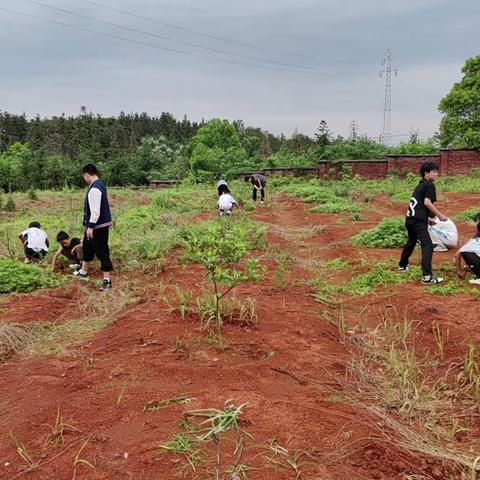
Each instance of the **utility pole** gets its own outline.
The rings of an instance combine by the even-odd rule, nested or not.
[[[391,143],[391,82],[392,72],[396,75],[398,75],[398,69],[392,69],[391,62],[391,50],[387,49],[386,55],[382,60],[382,70],[378,71],[381,79],[385,75],[385,83],[384,104],[382,120],[382,128],[380,138],[380,143],[389,146]]]

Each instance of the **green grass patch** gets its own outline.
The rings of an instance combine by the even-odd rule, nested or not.
[[[0,259],[0,293],[9,293],[14,292],[19,293],[30,292],[36,289],[43,288],[56,288],[66,281],[64,277],[58,276],[47,270],[36,265],[30,264],[26,264],[7,259]]]
[[[362,210],[362,206],[358,204],[354,204],[343,202],[338,201],[338,202],[325,203],[317,206],[310,209],[311,212],[316,213],[327,213],[331,214],[346,213],[358,213]]]
[[[386,248],[400,248],[407,242],[407,232],[405,226],[405,220],[402,218],[390,218],[382,220],[375,228],[363,231],[352,237],[352,245],[359,247]]]
[[[371,271],[356,276],[346,284],[342,288],[343,293],[354,296],[363,296],[373,292],[378,289],[405,282],[417,279],[418,280],[421,276],[421,271],[419,267],[415,266],[411,266],[409,271],[407,272],[400,273],[394,270],[390,262],[384,262],[376,265]]]
[[[474,217],[478,214],[480,213],[480,207],[476,208],[472,208],[464,211],[456,216],[455,219],[457,221],[462,221],[472,223],[474,223]]]

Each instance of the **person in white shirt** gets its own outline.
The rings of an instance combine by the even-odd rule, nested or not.
[[[438,217],[434,217],[432,221],[433,224],[428,227],[428,231],[434,246],[434,252],[444,252],[456,246],[458,242],[458,232],[455,223],[449,218],[442,222]]]
[[[475,275],[474,279],[469,280],[469,283],[475,285],[480,285],[480,212],[474,218],[477,230],[473,238],[472,238],[460,248],[453,258],[454,262],[457,268],[457,273],[458,277],[463,279],[466,274],[465,268],[462,267],[462,259],[465,263],[467,268]]]
[[[234,205],[238,205],[238,204],[231,194],[225,192],[220,195],[218,202],[218,206],[220,215],[223,215],[225,212],[227,215],[231,215]]]
[[[25,263],[29,263],[33,260],[42,260],[48,253],[49,247],[49,243],[46,232],[42,230],[39,222],[31,222],[28,229],[21,232],[18,236],[24,246],[25,259]]]

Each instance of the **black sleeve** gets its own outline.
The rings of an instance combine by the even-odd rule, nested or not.
[[[430,182],[426,184],[424,194],[424,198],[429,198],[432,202],[432,203],[436,202],[436,189],[434,184],[432,183],[434,182]]]

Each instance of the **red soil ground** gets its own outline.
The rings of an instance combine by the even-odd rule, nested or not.
[[[230,398],[237,404],[246,403],[243,427],[255,439],[249,443],[264,444],[273,439],[291,451],[292,458],[301,451],[311,451],[312,458],[301,457],[301,476],[297,477],[292,469],[277,468],[256,450],[246,450],[243,462],[258,467],[248,477],[257,480],[294,478],[332,480],[428,478],[447,478],[447,468],[439,462],[403,451],[390,442],[384,426],[351,403],[342,401],[342,394],[349,392],[344,370],[356,347],[340,343],[337,329],[321,318],[321,313],[329,308],[314,302],[314,292],[307,281],[317,275],[308,265],[340,257],[354,263],[362,258],[379,259],[398,256],[398,250],[355,249],[347,242],[350,236],[377,223],[385,215],[403,213],[403,209],[380,198],[374,200],[365,221],[351,222],[344,215],[345,224],[338,225],[338,216],[308,213],[310,206],[282,195],[269,206],[259,207],[253,217],[269,225],[268,242],[292,253],[296,260],[290,268],[284,289],[272,284],[273,261],[264,261],[270,272],[260,284],[241,286],[235,295],[256,298],[259,323],[251,327],[224,325],[225,349],[211,344],[195,319],[183,319],[162,301],[159,281],[164,283],[169,300],[174,303],[174,285],[197,292],[205,282],[201,267],[170,262],[165,271],[142,282],[138,303],[125,307],[110,326],[93,336],[89,341],[70,349],[70,355],[34,358],[15,357],[0,367],[0,479],[71,480],[74,476],[73,462],[85,439],[90,439],[79,456],[94,465],[79,464],[74,478],[94,480],[147,480],[174,479],[179,457],[160,453],[158,446],[179,431],[178,423],[186,409],[219,408]],[[447,358],[460,358],[468,341],[480,338],[474,320],[478,318],[478,301],[469,296],[433,297],[420,286],[411,282],[364,297],[345,299],[346,318],[353,325],[362,311],[368,324],[376,325],[387,305],[393,306],[402,318],[405,311],[417,326],[417,348],[434,349],[432,326],[437,321],[449,332],[444,352]],[[83,296],[69,285],[60,290],[6,298],[1,307],[0,321],[54,322],[74,317]],[[55,446],[47,440],[60,405],[63,421],[79,430],[66,430],[63,444]],[[195,398],[189,405],[173,405],[154,413],[142,410],[148,401],[169,399],[179,395]],[[28,472],[13,445],[10,434],[23,443],[37,467]],[[448,196],[449,212],[457,213],[465,203],[460,196]],[[435,254],[435,263],[449,261],[451,254]],[[308,228],[325,224],[325,231],[312,230]],[[462,227],[461,235],[469,233],[467,227]],[[208,478],[200,472],[195,478]]]

